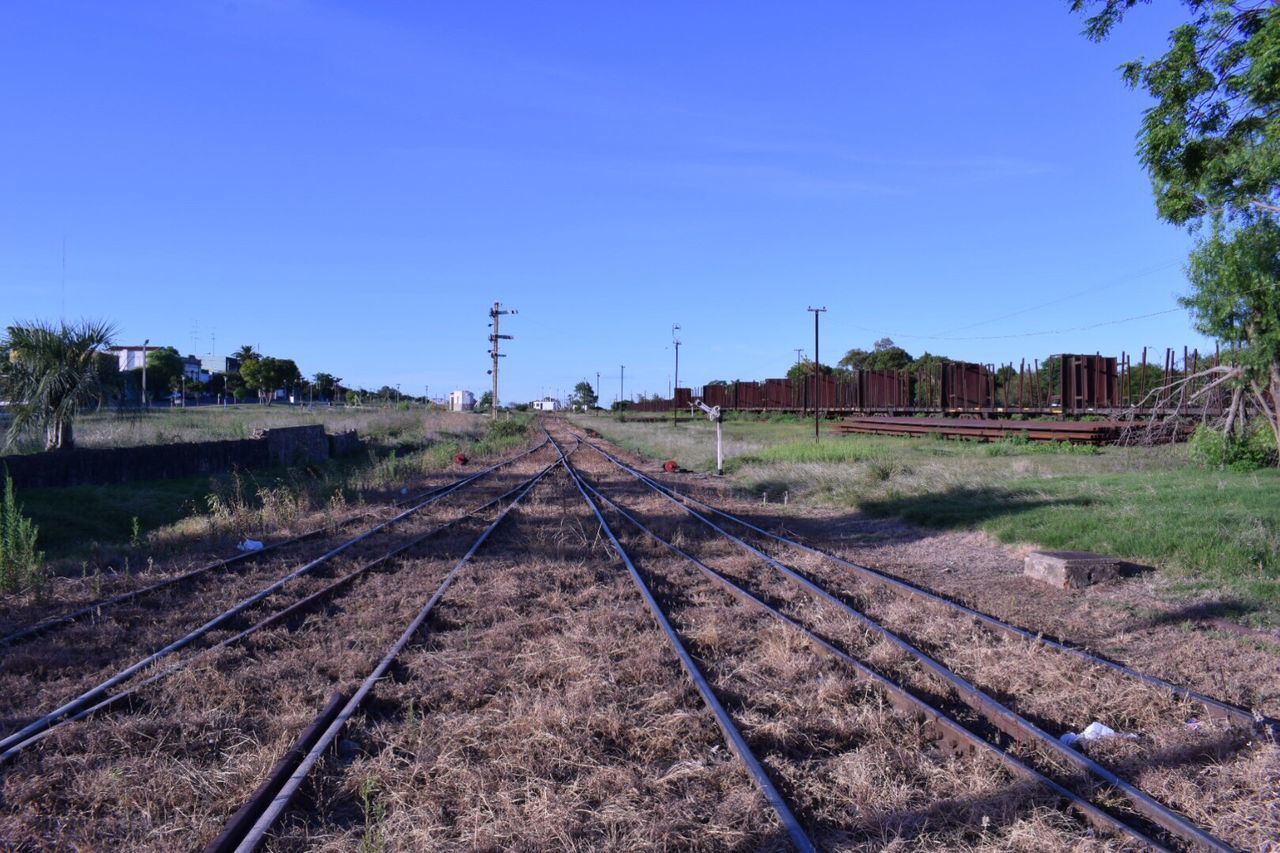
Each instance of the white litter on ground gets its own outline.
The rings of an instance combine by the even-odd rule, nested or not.
[[[1078,733],[1070,732],[1064,733],[1059,739],[1064,745],[1073,746],[1078,742],[1086,742],[1115,737],[1130,739],[1137,739],[1137,734],[1117,732],[1099,721],[1093,721],[1084,730]]]
[[[263,542],[256,540],[246,539],[237,546],[239,550],[247,552],[263,550],[264,546]]]

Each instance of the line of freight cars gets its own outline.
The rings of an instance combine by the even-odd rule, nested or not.
[[[1148,363],[1145,350],[1140,365],[1123,356],[1065,354],[1045,362],[1002,367],[964,362],[946,362],[925,367],[894,370],[857,370],[831,376],[708,385],[700,389],[676,388],[674,406],[686,410],[695,398],[723,410],[798,412],[822,411],[832,414],[963,414],[996,417],[1013,414],[1078,415],[1112,413],[1135,408],[1151,411],[1169,407],[1171,401],[1154,393],[1176,378],[1194,373],[1217,361],[1217,354],[1204,359],[1197,353],[1185,353],[1180,367],[1172,349],[1166,351],[1163,367],[1157,362]],[[668,398],[627,403],[629,412],[670,412],[674,402]],[[1221,400],[1198,400],[1197,411],[1221,405]]]

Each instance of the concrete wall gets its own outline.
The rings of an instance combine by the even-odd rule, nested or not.
[[[7,468],[17,488],[37,488],[76,485],[102,485],[142,480],[177,478],[224,472],[237,468],[256,468],[278,465],[302,464],[356,451],[362,445],[355,431],[328,437],[320,424],[269,430],[261,436],[250,439],[105,449],[82,449],[0,457],[0,468]],[[331,454],[331,441],[338,452]]]

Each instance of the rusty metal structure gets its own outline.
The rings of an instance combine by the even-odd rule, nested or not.
[[[1067,353],[1053,356],[1044,362],[1034,359],[1000,365],[953,361],[896,370],[855,370],[797,379],[778,378],[707,385],[701,388],[675,388],[673,398],[654,398],[627,402],[627,412],[664,412],[687,408],[698,399],[723,411],[766,412],[809,414],[817,411],[829,417],[865,415],[962,417],[998,419],[1014,416],[1100,417],[1152,417],[1177,412],[1192,416],[1208,416],[1224,411],[1230,394],[1224,387],[1196,396],[1211,380],[1196,375],[1223,362],[1223,352],[1205,354],[1184,347],[1180,353],[1169,347],[1160,355],[1146,347],[1139,354],[1114,356]]]

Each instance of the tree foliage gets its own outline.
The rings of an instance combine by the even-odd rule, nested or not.
[[[1137,154],[1151,177],[1158,216],[1201,235],[1189,261],[1192,294],[1181,300],[1203,333],[1237,344],[1235,381],[1248,389],[1272,426],[1273,436],[1280,446],[1280,297],[1276,296],[1280,278],[1280,230],[1275,219],[1280,212],[1280,5],[1272,0],[1182,0],[1190,18],[1171,32],[1167,53],[1153,61],[1134,60],[1120,67],[1126,83],[1151,95],[1156,103],[1144,113]],[[1104,39],[1140,0],[1072,0],[1072,10],[1088,13],[1085,33],[1094,40]]]
[[[184,370],[184,361],[176,349],[172,347],[150,349],[146,355],[147,377],[147,396],[153,399],[179,386]],[[138,379],[138,386],[141,386],[141,368],[135,368],[133,372]]]
[[[804,379],[814,375],[815,371],[824,376],[832,375],[833,369],[831,366],[823,364],[816,364],[811,360],[805,359],[794,364],[787,372],[787,378],[794,381]]]
[[[293,360],[265,356],[246,360],[241,365],[240,374],[246,386],[256,392],[259,399],[270,405],[276,391],[288,384],[295,383],[301,378],[301,374]]]
[[[915,359],[904,349],[896,345],[892,339],[885,337],[876,341],[870,351],[859,348],[849,349],[837,364],[841,367],[850,370],[894,370],[907,368],[915,363]]]
[[[110,345],[115,330],[109,323],[97,321],[52,324],[37,321],[8,327],[4,345],[11,355],[3,366],[6,387],[14,407],[14,415],[6,434],[5,445],[10,446],[31,427],[44,429],[46,450],[74,448],[73,421],[83,406],[102,400],[103,394],[102,378],[96,359],[98,353]]]
[[[333,400],[340,386],[341,378],[325,372],[315,373],[313,380],[315,393],[323,400]]]
[[[596,407],[598,402],[598,396],[594,388],[587,380],[584,379],[575,385],[572,402],[574,406],[580,406],[586,409],[591,409]]]

